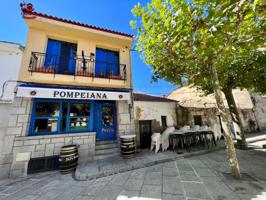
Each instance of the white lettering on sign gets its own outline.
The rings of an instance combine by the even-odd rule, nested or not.
[[[130,92],[122,92],[102,91],[85,90],[67,89],[46,88],[29,87],[22,86],[20,86],[22,87],[18,87],[17,93],[17,97],[41,98],[58,99],[85,99],[106,100],[130,100],[131,97]]]
[[[107,95],[105,93],[91,92],[81,92],[65,91],[54,91],[53,97],[58,98],[69,98],[73,99],[71,98],[77,99],[75,98],[88,99],[96,99],[107,100]]]

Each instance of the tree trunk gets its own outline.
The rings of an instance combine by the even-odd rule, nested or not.
[[[240,178],[240,170],[239,165],[237,159],[236,152],[233,141],[231,135],[229,120],[229,115],[227,111],[226,110],[224,102],[222,95],[221,89],[220,89],[218,76],[216,68],[212,63],[210,67],[211,72],[212,82],[214,92],[217,105],[220,115],[221,115],[222,127],[224,131],[224,135],[227,149],[227,153],[229,164],[231,168],[233,176],[237,178]]]
[[[233,90],[233,88],[229,86],[223,90],[227,101],[228,103],[229,108],[231,115],[233,121],[239,125],[240,129],[240,133],[241,141],[237,140],[238,144],[242,149],[246,149],[247,148],[247,144],[245,136],[245,134],[242,121],[240,117],[240,114],[238,109],[232,92]]]

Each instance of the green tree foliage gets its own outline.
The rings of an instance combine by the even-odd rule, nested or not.
[[[222,116],[224,128],[226,133],[229,161],[235,176],[239,176],[239,169],[232,141],[228,132],[229,130],[228,117],[226,113],[220,90],[224,88],[230,83],[234,87],[243,87],[252,88],[257,91],[265,92],[265,44],[266,38],[265,32],[266,28],[265,13],[265,0],[250,1],[246,0],[231,1],[227,0],[163,0],[153,0],[145,6],[137,4],[132,11],[137,20],[131,22],[131,26],[138,31],[137,38],[137,47],[146,63],[152,66],[154,74],[154,79],[162,78],[175,84],[180,84],[183,77],[195,85],[208,92],[215,92],[218,107]]]
[[[132,11],[137,18],[141,18],[141,20],[131,22],[132,27],[138,29],[137,42],[137,49],[141,52],[145,62],[153,67],[155,78],[163,78],[175,84],[180,84],[181,77],[186,77],[190,83],[195,83],[204,89],[211,90],[210,79],[210,75],[208,65],[210,62],[216,66],[220,81],[221,87],[230,79],[236,79],[234,86],[247,87],[253,85],[256,90],[260,91],[266,88],[262,75],[265,75],[265,52],[261,50],[265,47],[266,35],[266,25],[265,16],[254,11],[254,5],[249,1],[204,1],[158,0],[154,0],[143,7],[138,3]],[[249,71],[249,77],[244,76]]]

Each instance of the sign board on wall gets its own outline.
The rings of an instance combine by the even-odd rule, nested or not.
[[[130,100],[130,93],[128,92],[120,92],[104,91],[84,90],[73,89],[49,88],[28,87],[26,87],[20,86],[22,87],[18,87],[17,93],[17,97],[39,98],[60,99],[70,99],[87,100],[85,99],[92,100]]]

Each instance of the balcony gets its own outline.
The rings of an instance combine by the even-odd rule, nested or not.
[[[57,74],[62,74],[66,75],[87,77],[98,78],[111,79],[122,80],[126,80],[126,64],[113,63],[98,61],[97,60],[82,56],[72,56],[74,57],[66,56],[62,56],[42,53],[36,52],[32,52],[30,60],[29,69],[28,67],[29,72],[34,73],[33,72],[54,74],[54,76]]]

